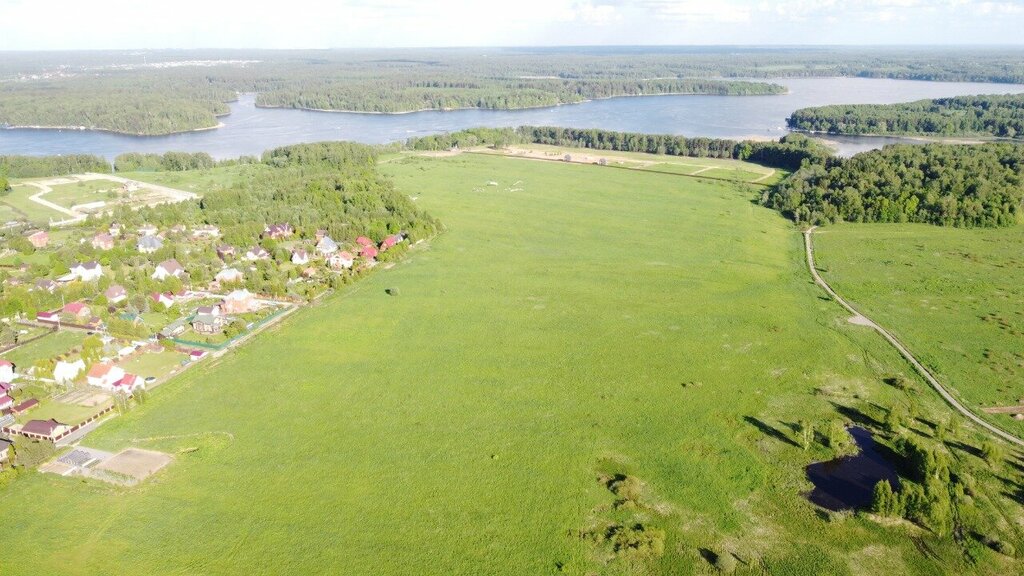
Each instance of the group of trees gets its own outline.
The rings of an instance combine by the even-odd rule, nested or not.
[[[793,113],[787,121],[789,126],[794,129],[852,135],[874,134],[930,135],[953,136],[989,136],[1009,138],[1024,138],[1024,95],[1008,95],[967,96],[884,105],[836,105],[801,109]]]
[[[109,162],[100,156],[80,154],[71,154],[56,156],[22,156],[14,155],[0,156],[0,177],[7,178],[25,178],[44,177],[89,172],[108,173],[112,170]]]
[[[777,141],[739,141],[701,137],[691,138],[682,136],[619,132],[595,129],[523,126],[518,128],[481,128],[409,139],[405,145],[413,150],[436,150],[483,145],[491,145],[499,148],[512,144],[527,143],[577,147],[598,150],[637,152],[692,157],[706,157],[740,159],[789,170],[796,170],[805,162],[822,163],[830,154],[829,150],[812,139],[799,134],[790,134]]]
[[[757,95],[785,93],[786,89],[779,85],[760,82],[696,79],[669,79],[647,80],[488,78],[449,79],[444,80],[411,78],[355,82],[340,80],[298,85],[258,94],[257,101],[258,106],[391,113],[430,109],[480,108],[485,109],[516,109],[574,103],[592,99],[621,96],[672,94]]]
[[[808,163],[763,196],[763,203],[800,223],[821,224],[843,221],[860,222],[916,222],[965,227],[1009,226],[1019,222],[1024,198],[1024,145],[999,143],[978,145],[898,145],[859,154],[849,159],[831,158],[822,163]]]
[[[116,156],[114,164],[116,171],[121,172],[144,171],[175,171],[196,170],[212,168],[218,164],[209,154],[204,152],[193,153],[169,151],[163,154],[141,153],[126,153]]]

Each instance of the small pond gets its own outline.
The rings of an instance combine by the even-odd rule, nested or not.
[[[860,427],[851,427],[849,431],[859,449],[858,454],[809,465],[806,470],[808,478],[814,485],[814,489],[807,496],[811,502],[829,510],[836,511],[861,508],[870,504],[874,486],[879,480],[887,479],[895,490],[900,486],[894,463],[884,457],[869,431]]]

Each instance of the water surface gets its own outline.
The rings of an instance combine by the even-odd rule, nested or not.
[[[231,114],[221,119],[224,125],[221,129],[157,137],[138,137],[98,132],[70,130],[0,130],[0,154],[25,154],[36,155],[89,153],[111,158],[123,152],[205,151],[217,158],[230,158],[246,154],[255,155],[276,146],[324,140],[349,140],[374,144],[479,126],[508,127],[523,125],[542,125],[725,138],[777,138],[787,133],[784,120],[797,108],[842,103],[888,103],[971,94],[1024,93],[1024,85],[933,82],[857,78],[775,79],[789,88],[789,94],[762,96],[660,96],[616,98],[547,108],[510,111],[477,110],[431,111],[394,115],[313,112],[300,110],[255,108],[253,95],[243,95],[231,107]],[[855,137],[834,139],[841,155],[872,148],[900,139]]]
[[[851,427],[849,431],[860,451],[858,454],[809,465],[806,470],[808,478],[815,487],[808,496],[810,501],[826,509],[835,511],[862,508],[871,503],[874,486],[881,480],[888,480],[895,491],[899,488],[899,482],[894,463],[884,457],[869,431],[860,427]]]

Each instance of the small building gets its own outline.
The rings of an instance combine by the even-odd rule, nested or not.
[[[112,285],[102,293],[110,304],[117,304],[127,299],[127,291],[122,285]]]
[[[304,265],[309,263],[310,257],[308,251],[302,249],[298,249],[293,251],[291,255],[291,263],[298,265]]]
[[[57,361],[54,370],[54,379],[59,383],[66,384],[74,381],[85,369],[84,361],[79,358],[73,362],[69,362],[62,360]]]
[[[59,315],[57,312],[41,311],[37,312],[36,319],[38,322],[45,323],[50,323],[55,324],[59,323]]]
[[[10,396],[6,394],[2,394],[0,397],[0,410],[5,410],[12,407],[14,404],[14,400]]]
[[[117,222],[112,222],[108,228],[108,233],[115,238],[120,236],[123,230],[123,226]]]
[[[251,261],[266,260],[270,258],[269,252],[263,248],[259,246],[255,246],[248,249],[245,254],[245,260]]]
[[[12,414],[19,415],[25,413],[39,405],[39,401],[34,398],[30,398],[16,405],[10,409]]]
[[[52,294],[56,291],[59,285],[52,280],[43,278],[38,280],[35,284],[34,288],[38,291],[46,292]]]
[[[113,385],[124,377],[125,371],[120,367],[109,362],[100,362],[93,365],[90,369],[87,375],[87,384],[109,390],[113,389]]]
[[[108,233],[98,233],[91,239],[91,244],[94,249],[102,250],[106,251],[114,248],[115,243],[114,236]]]
[[[268,226],[264,229],[263,236],[266,238],[277,240],[285,239],[294,235],[294,228],[288,223],[283,223],[281,224],[276,224]]]
[[[152,278],[158,280],[164,280],[170,277],[181,278],[185,273],[184,269],[177,260],[172,258],[164,261],[157,265],[156,269],[152,275]]]
[[[187,323],[186,319],[179,318],[162,329],[159,333],[160,336],[164,338],[173,338],[182,334],[186,329]]]
[[[219,228],[215,226],[207,224],[208,225],[202,225],[194,229],[192,234],[194,238],[218,238],[221,234]]]
[[[354,257],[349,251],[340,251],[329,256],[327,262],[330,267],[335,270],[348,269],[352,267],[354,263]]]
[[[163,292],[161,293],[155,292],[150,295],[150,297],[154,304],[161,305],[166,309],[171,308],[175,303],[175,295],[171,292]]]
[[[91,309],[86,303],[79,301],[66,304],[62,309],[62,312],[72,317],[76,322],[88,320],[92,315]]]
[[[6,384],[11,382],[16,378],[15,365],[11,362],[5,359],[0,359],[0,383],[4,383]]]
[[[235,247],[230,245],[225,244],[217,247],[216,252],[218,256],[221,260],[227,260],[235,257],[237,252]]]
[[[367,260],[372,260],[376,258],[378,254],[378,250],[374,245],[363,246],[363,247],[360,251],[360,256]]]
[[[159,232],[158,228],[154,225],[149,224],[145,224],[136,230],[140,236],[154,236]]]
[[[68,426],[54,419],[47,420],[30,420],[22,426],[18,433],[28,438],[52,441],[68,430]]]
[[[28,241],[37,249],[46,247],[49,242],[49,236],[47,232],[42,230],[38,230],[31,233],[27,236]]]
[[[136,375],[129,373],[125,373],[123,377],[112,385],[111,390],[116,393],[120,393],[130,395],[137,390],[144,387],[144,380]]]
[[[70,274],[76,279],[83,281],[94,281],[99,279],[103,274],[102,266],[98,261],[90,261],[83,263],[77,263],[71,267]]]
[[[338,244],[329,237],[325,236],[319,240],[316,246],[316,251],[322,255],[327,256],[334,253],[339,250]]]
[[[242,272],[235,268],[225,268],[217,273],[215,276],[215,281],[222,283],[235,283],[244,281],[244,276]]]
[[[198,314],[192,319],[192,327],[197,333],[206,334],[214,334],[222,332],[226,323],[226,317],[218,315]]]
[[[159,236],[147,235],[138,239],[137,244],[137,248],[140,253],[149,254],[155,252],[163,247],[163,241]]]
[[[374,246],[375,244],[371,239],[365,236],[360,236],[356,238],[356,242],[359,246],[363,247],[370,246]]]
[[[381,243],[380,246],[381,250],[386,250],[396,245],[404,240],[403,236],[399,234],[395,234],[387,236]]]
[[[228,294],[223,301],[221,307],[224,314],[244,314],[258,309],[258,304],[252,294],[247,290],[236,290]]]
[[[200,314],[219,315],[217,316],[223,315],[223,311],[220,304],[215,304],[207,306],[201,306],[197,308],[196,313]]]
[[[206,352],[202,350],[198,349],[194,349],[189,352],[189,361],[194,362],[199,360],[206,356]]]

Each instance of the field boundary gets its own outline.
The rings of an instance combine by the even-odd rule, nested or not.
[[[813,226],[803,232],[806,256],[809,269],[815,283],[825,290],[830,296],[858,320],[858,324],[872,328],[880,334],[920,373],[948,404],[967,418],[995,436],[1020,447],[1024,447],[1024,440],[988,422],[975,414],[954,397],[920,361],[890,332],[857,310],[834,291],[831,287],[820,275],[815,266],[812,237],[818,226]]]

